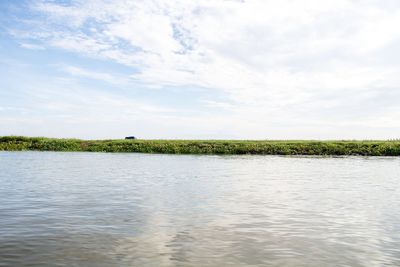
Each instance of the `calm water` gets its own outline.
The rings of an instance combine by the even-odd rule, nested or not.
[[[0,152],[0,266],[297,266],[400,266],[400,158],[364,158],[358,157],[330,158],[258,156],[203,156],[124,154],[32,152]]]

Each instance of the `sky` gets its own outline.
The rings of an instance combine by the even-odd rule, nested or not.
[[[17,135],[91,139],[120,138],[130,135],[145,139],[390,139],[400,137],[400,1],[396,0],[202,0],[123,0],[20,1],[2,0],[0,4],[0,135]]]

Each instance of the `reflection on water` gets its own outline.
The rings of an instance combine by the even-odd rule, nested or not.
[[[0,152],[0,266],[400,266],[400,158],[363,158],[357,157],[329,158],[257,156],[206,156],[34,152]]]

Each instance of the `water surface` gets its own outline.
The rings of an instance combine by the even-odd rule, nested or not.
[[[0,266],[290,266],[400,266],[400,158],[373,158],[351,157],[331,158],[260,156],[213,156],[34,152],[33,152],[0,152]]]

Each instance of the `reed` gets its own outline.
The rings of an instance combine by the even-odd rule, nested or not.
[[[0,137],[0,150],[7,151],[21,151],[25,150],[40,151],[74,151],[97,152],[128,152],[151,153],[184,154],[229,154],[233,155],[240,154],[269,155],[350,155],[375,156],[400,156],[400,140],[390,140],[386,141],[372,140],[359,141],[357,140],[325,141],[305,140],[139,140],[91,140],[69,139],[59,139],[39,137],[8,136]]]

